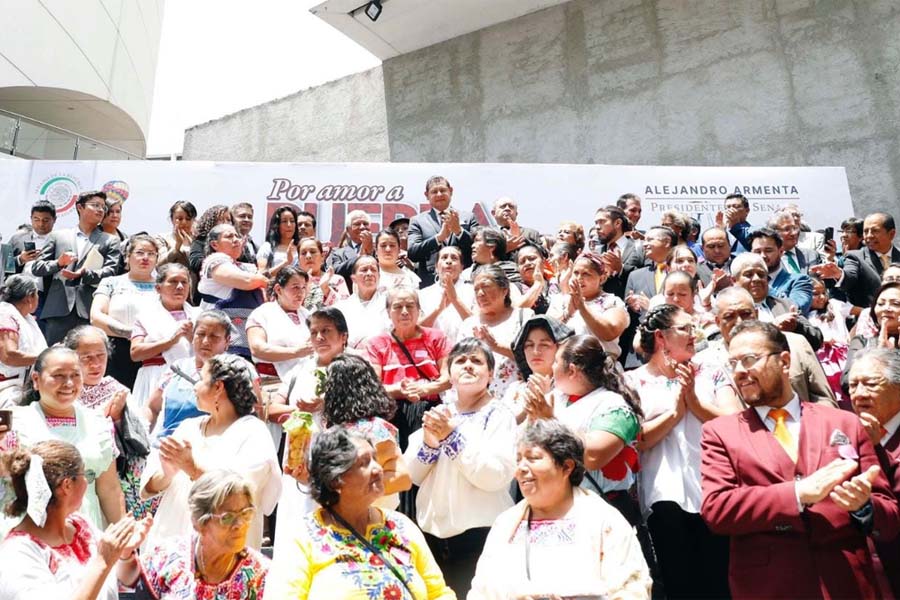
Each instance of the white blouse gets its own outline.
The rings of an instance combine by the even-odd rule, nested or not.
[[[391,324],[386,305],[386,295],[377,291],[369,301],[362,301],[355,292],[349,297],[336,303],[334,307],[341,311],[347,322],[349,332],[348,347],[353,348],[360,348],[364,346],[368,339],[391,329]]]
[[[247,317],[247,330],[255,326],[260,327],[265,331],[268,343],[280,346],[296,346],[304,344],[310,337],[306,321],[308,317],[307,311],[301,307],[296,311],[297,323],[275,300],[263,304],[257,308]],[[280,379],[284,380],[290,370],[299,363],[299,359],[290,359],[272,363]],[[254,356],[253,361],[258,362],[267,362],[261,360]]]
[[[422,428],[412,433],[404,457],[414,483],[420,487],[416,503],[417,524],[423,531],[441,538],[448,538],[473,528],[490,526],[499,514],[514,504],[509,492],[515,469],[515,446],[516,424],[514,415],[498,401],[493,400],[476,412],[456,416],[460,421],[456,428],[441,444],[440,448],[431,448],[424,444]]]

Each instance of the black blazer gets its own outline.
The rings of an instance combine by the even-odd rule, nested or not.
[[[432,208],[413,217],[410,222],[408,233],[408,247],[407,254],[409,259],[416,263],[416,272],[421,279],[420,287],[424,288],[435,281],[435,267],[438,253],[442,245],[435,239],[441,228],[441,222],[437,212]],[[471,265],[471,257],[472,235],[479,225],[472,214],[460,212],[460,221],[462,232],[459,236],[452,234],[444,245],[457,246],[462,250],[464,268]]]
[[[621,272],[609,277],[604,284],[603,288],[605,292],[611,293],[624,299],[626,287],[629,277],[633,271],[640,268],[644,265],[645,259],[642,245],[629,238],[622,236],[616,243],[621,253],[622,267]],[[609,249],[605,244],[600,251],[605,252]]]
[[[870,306],[876,291],[880,287],[883,267],[878,256],[867,247],[849,252],[843,258],[843,271],[844,275],[839,287],[845,292],[851,304],[862,307]],[[900,250],[892,246],[891,255],[891,262],[900,262]]]

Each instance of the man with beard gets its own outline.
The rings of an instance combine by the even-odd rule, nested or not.
[[[601,243],[600,252],[605,267],[609,275],[603,287],[604,291],[615,295],[624,298],[626,283],[631,272],[643,266],[644,262],[644,254],[642,245],[634,241],[625,235],[631,228],[631,224],[623,211],[615,206],[608,206],[598,210],[595,215],[594,222],[596,232]]]
[[[751,251],[764,259],[769,273],[769,294],[774,297],[787,299],[795,304],[803,315],[808,315],[813,295],[813,283],[808,275],[801,273],[793,273],[788,270],[782,259],[784,255],[784,247],[781,235],[774,230],[767,227],[762,227],[752,232],[748,237],[751,247]]]
[[[740,413],[711,420],[703,425],[701,474],[703,497],[700,513],[714,533],[731,536],[729,582],[733,598],[875,598],[879,595],[866,537],[887,541],[896,536],[900,522],[900,510],[881,469],[873,445],[857,416],[825,405],[801,402],[789,384],[790,354],[786,337],[772,324],[748,320],[735,328],[729,348],[729,364],[740,398],[750,407]]]

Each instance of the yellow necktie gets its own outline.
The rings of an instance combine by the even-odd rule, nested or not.
[[[665,264],[658,264],[655,274],[655,284],[656,292],[658,293],[661,291],[662,283],[666,275],[665,270]]]
[[[779,407],[778,409],[769,409],[768,417],[775,421],[775,425],[773,434],[794,463],[797,459],[797,449],[794,441],[784,421],[789,415],[788,411]]]
[[[883,268],[883,272],[887,270],[889,267],[891,263],[890,257],[889,253],[881,256],[881,260]]]

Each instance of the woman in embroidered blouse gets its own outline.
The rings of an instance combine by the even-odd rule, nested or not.
[[[587,489],[602,492],[607,500],[634,526],[640,525],[642,521],[636,498],[635,480],[639,467],[638,455],[635,447],[643,414],[636,394],[626,385],[617,361],[605,351],[597,337],[579,334],[564,341],[558,349],[553,366],[553,390],[545,377],[530,382],[525,392],[525,406],[529,420],[557,419],[581,436],[585,447],[583,461],[590,475],[580,484]]]
[[[11,480],[11,497],[7,496],[4,502],[6,515],[21,517],[21,521],[0,544],[0,598],[14,600],[64,598],[72,600],[116,600],[118,596],[118,581],[133,582],[137,567],[134,551],[142,542],[151,523],[150,519],[137,522],[128,516],[101,532],[78,512],[89,486],[86,475],[87,468],[75,446],[62,441],[48,440],[36,444],[29,449],[21,448],[0,456],[0,471]]]
[[[257,509],[254,504],[254,493],[251,483],[237,472],[226,470],[212,470],[203,474],[191,486],[187,501],[190,510],[192,533],[163,540],[141,556],[138,592],[146,590],[158,600],[172,600],[188,598],[199,600],[256,600],[263,599],[269,560],[247,544],[248,531]]]
[[[460,597],[464,597],[468,589],[489,528],[498,514],[514,504],[508,490],[514,473],[515,417],[499,400],[495,400],[489,389],[494,362],[492,353],[485,343],[471,337],[457,343],[448,357],[450,380],[457,399],[452,405],[439,405],[424,414],[422,428],[411,435],[404,457],[414,483],[420,486],[416,503],[417,520],[449,584]]]
[[[617,359],[621,352],[619,337],[629,325],[630,319],[627,309],[621,298],[602,290],[609,274],[599,254],[584,252],[574,261],[568,294],[559,294],[553,298],[548,314],[564,323],[577,334],[589,334],[599,338],[606,353]]]
[[[480,268],[473,282],[476,302],[476,314],[464,321],[458,330],[458,340],[470,337],[474,337],[485,342],[492,351],[497,368],[493,372],[490,390],[495,397],[502,398],[507,388],[521,378],[512,352],[511,345],[523,323],[534,314],[530,308],[513,308],[510,296],[510,282],[500,267],[493,265],[486,265]]]
[[[375,240],[375,249],[380,271],[380,277],[379,290],[388,291],[394,288],[405,288],[413,290],[418,290],[421,279],[414,271],[404,268],[399,264],[400,254],[400,239],[398,234],[391,229],[384,229],[377,234]]]
[[[110,336],[112,344],[110,359],[110,374],[131,390],[134,386],[137,373],[141,365],[132,360],[130,350],[130,340],[134,323],[143,308],[158,299],[153,271],[156,267],[158,255],[158,245],[154,238],[146,234],[138,234],[130,238],[123,253],[126,258],[127,273],[101,280],[94,294],[91,310],[91,324],[100,328]]]
[[[715,417],[740,412],[741,406],[731,393],[715,394],[703,393],[699,387],[695,389],[696,366],[691,362],[695,353],[694,325],[690,315],[677,306],[665,304],[649,309],[638,327],[639,344],[642,354],[649,359],[647,364],[626,374],[629,384],[639,395],[645,415],[638,447],[641,453],[640,501],[654,545],[666,593],[679,597],[727,597],[728,538],[711,534],[699,514],[702,496],[700,486],[700,444],[702,423]]]
[[[117,452],[116,465],[125,501],[125,511],[140,519],[150,508],[139,498],[139,480],[146,461],[146,453],[131,453],[129,447],[121,443],[123,426],[131,428],[130,434],[148,440],[148,435],[145,423],[138,407],[134,405],[127,388],[111,376],[105,375],[108,359],[109,339],[101,329],[88,325],[82,325],[70,331],[61,344],[76,352],[82,367],[83,385],[78,401],[83,406],[111,419],[117,433]],[[130,412],[127,423],[123,422],[126,410]]]
[[[14,409],[12,430],[2,441],[2,449],[29,447],[44,440],[61,440],[76,446],[86,466],[88,487],[79,512],[98,529],[103,529],[107,524],[119,521],[124,513],[124,500],[115,464],[116,450],[112,422],[100,412],[82,406],[79,401],[83,385],[83,372],[78,355],[71,349],[56,345],[43,351],[36,360],[31,375],[31,388],[26,392],[23,406]]]
[[[333,427],[318,435],[313,443],[310,462],[311,493],[321,507],[303,517],[296,535],[297,558],[291,563],[276,561],[266,586],[271,597],[310,600],[426,600],[449,600],[456,597],[447,585],[421,532],[412,521],[398,512],[377,508],[372,504],[384,494],[383,470],[377,460],[377,451],[370,441],[358,432],[339,427]]]
[[[505,600],[509,598],[588,597],[643,600],[650,597],[651,580],[640,546],[629,523],[613,508],[597,496],[578,487],[586,474],[582,461],[584,447],[579,437],[559,422],[540,420],[530,424],[518,440],[516,477],[525,499],[500,515],[493,524],[478,565],[468,600]]]
[[[300,240],[297,224],[297,212],[295,208],[285,204],[274,211],[270,220],[265,242],[259,248],[257,255],[257,266],[259,271],[270,278],[275,277],[281,269],[287,266],[297,266],[297,247]]]
[[[141,479],[141,492],[144,499],[162,494],[156,519],[148,537],[151,542],[185,532],[192,524],[186,501],[192,482],[208,470],[229,467],[247,478],[254,486],[254,505],[259,509],[251,521],[247,545],[257,549],[261,547],[263,515],[272,513],[281,492],[282,484],[275,450],[268,429],[253,413],[257,400],[254,387],[255,371],[250,363],[241,357],[229,354],[213,356],[203,367],[200,380],[195,386],[198,408],[209,415],[187,419],[168,437],[160,439],[159,448],[152,451]]]
[[[36,280],[32,277],[17,274],[9,276],[0,288],[0,408],[19,404],[22,398],[26,374],[28,370],[34,363],[39,353],[48,346],[33,314],[39,302]]]
[[[131,360],[141,363],[131,394],[141,407],[146,406],[150,396],[157,387],[169,364],[191,356],[193,352],[191,344],[195,319],[199,310],[187,303],[191,284],[190,273],[186,266],[177,263],[167,263],[157,269],[156,287],[159,297],[157,302],[148,303],[137,318],[132,329],[131,346]]]
[[[335,275],[334,269],[330,267],[323,273],[323,267],[325,259],[322,243],[314,237],[301,238],[298,248],[299,256],[299,267],[309,275],[309,292],[305,300],[304,307],[311,311],[333,305],[338,301],[346,299],[350,294],[346,282],[343,277]]]

